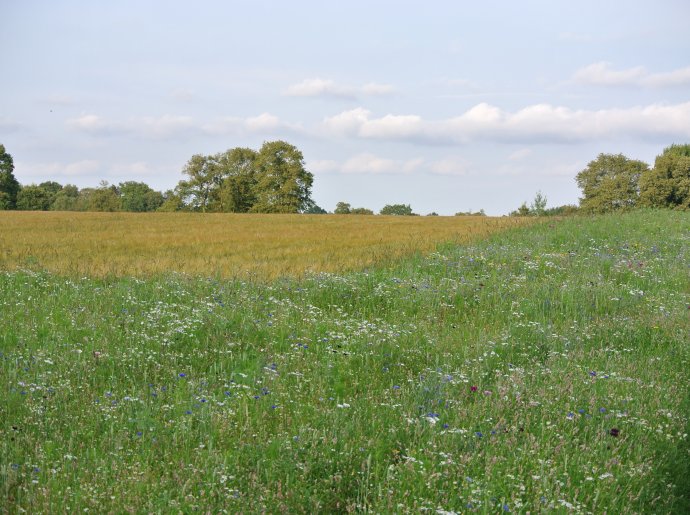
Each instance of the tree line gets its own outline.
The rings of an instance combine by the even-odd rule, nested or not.
[[[37,210],[116,211],[146,212],[151,211],[179,211],[252,213],[296,213],[309,212],[318,208],[311,198],[313,175],[305,169],[303,155],[297,148],[283,141],[265,142],[258,151],[247,148],[234,148],[222,153],[192,156],[182,170],[184,177],[174,189],[164,192],[156,191],[143,182],[130,181],[111,185],[103,180],[97,188],[79,188],[73,185],[62,185],[53,181],[21,186],[13,174],[14,166],[12,157],[0,144],[0,209]]]
[[[224,212],[241,213],[293,213],[324,214],[328,212],[314,203],[311,194],[313,175],[305,169],[303,154],[294,146],[283,141],[265,142],[259,150],[237,147],[218,154],[192,156],[182,170],[184,177],[174,189],[162,192],[153,189],[143,182],[129,181],[111,185],[103,180],[97,188],[81,188],[50,181],[22,186],[13,175],[14,166],[12,157],[0,143],[0,210],[121,211],[141,212],[160,211]],[[547,198],[539,191],[530,205],[525,202],[510,216],[562,216],[580,213],[603,213],[640,207],[690,209],[690,144],[672,144],[656,157],[653,168],[639,160],[630,159],[622,154],[601,154],[576,175],[576,181],[583,194],[578,204],[547,208]],[[341,201],[337,203],[333,214],[374,215],[372,210]],[[378,212],[382,215],[417,216],[409,204],[388,204]],[[484,216],[484,210],[459,212],[455,216]]]

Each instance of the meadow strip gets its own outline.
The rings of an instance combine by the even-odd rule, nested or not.
[[[446,245],[425,256],[418,254],[392,266],[345,274],[319,273],[267,283],[169,275],[147,280],[132,278],[66,278],[43,272],[7,271],[0,274],[0,501],[11,512],[280,512],[464,513],[468,512],[681,513],[688,512],[689,445],[690,217],[681,212],[641,212],[620,216],[570,219],[508,231],[469,245]]]

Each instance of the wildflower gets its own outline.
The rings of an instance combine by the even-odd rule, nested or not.
[[[478,391],[478,387],[473,385],[473,386],[470,387],[470,391],[472,392],[476,392]]]
[[[620,433],[620,431],[619,429],[614,427],[609,430],[609,434],[614,437],[618,437]]]
[[[186,376],[186,374],[184,373],[180,373],[177,375],[181,378],[187,377]]]
[[[479,431],[478,431],[474,434],[478,437],[476,438],[481,438],[483,437],[483,433]]]
[[[602,407],[600,409],[599,407],[599,412],[603,414],[604,413],[606,412],[606,408]]]
[[[396,390],[400,389],[400,386],[399,385],[395,385],[394,384],[393,389]]]
[[[192,411],[190,410],[186,410],[186,412],[184,412],[188,415],[191,415],[192,413]]]
[[[574,417],[574,413],[570,412],[568,412],[566,416],[567,419],[572,420]]]
[[[592,377],[596,377],[597,374],[596,371],[590,371],[589,374]]]

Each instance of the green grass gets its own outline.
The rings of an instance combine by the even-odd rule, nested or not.
[[[677,212],[638,212],[619,216],[568,219],[505,232],[471,246],[447,246],[390,267],[343,275],[317,274],[302,280],[283,279],[267,284],[172,275],[155,279],[69,279],[37,272],[0,272],[0,505],[5,512],[279,512],[532,512],[687,513],[690,509],[690,447],[687,433],[690,410],[690,215]]]

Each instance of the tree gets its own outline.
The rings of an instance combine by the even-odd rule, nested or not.
[[[322,208],[312,201],[308,207],[304,210],[304,214],[327,214],[328,212],[324,209]]]
[[[351,206],[349,203],[343,202],[338,202],[334,211],[334,214],[350,214],[351,210]]]
[[[372,215],[375,213],[371,210],[366,208],[360,207],[356,208],[352,208],[349,213],[349,214],[356,215]]]
[[[257,213],[296,213],[304,211],[308,206],[311,199],[311,189],[313,182],[313,175],[305,169],[303,155],[297,148],[283,141],[265,142],[258,153],[257,162],[256,202],[250,210]]]
[[[72,211],[78,209],[78,202],[80,195],[78,187],[73,185],[68,184],[60,188],[62,189],[55,194],[51,207],[52,210],[59,211]]]
[[[582,190],[583,196],[580,200],[581,207],[584,211],[594,213],[601,213],[624,209],[634,208],[638,203],[639,194],[638,183],[640,176],[649,169],[647,164],[638,160],[632,160],[621,154],[615,155],[602,153],[583,170],[577,174],[576,180],[578,185]]]
[[[34,184],[22,187],[17,195],[16,205],[16,209],[27,211],[46,211],[50,209],[52,202],[51,195],[49,191],[38,185]]]
[[[218,171],[222,179],[218,193],[215,197],[214,211],[244,213],[248,212],[256,202],[256,190],[257,176],[256,163],[258,155],[254,150],[247,148],[235,148],[215,157],[218,164]]]
[[[680,209],[690,209],[690,144],[683,145],[672,145],[664,150],[661,155],[657,156],[653,169],[644,171],[640,178],[640,205],[652,207],[664,207]]]
[[[180,181],[176,189],[178,194],[185,205],[189,206],[191,210],[205,212],[213,201],[219,187],[223,180],[222,176],[219,169],[216,156],[205,156],[198,154],[192,156],[183,169],[183,174],[188,176],[187,180]]]
[[[387,205],[382,208],[380,212],[381,215],[411,216],[414,214],[410,205],[398,204],[394,204],[392,205]]]
[[[90,191],[86,205],[86,210],[91,211],[99,211],[112,212],[121,210],[121,201],[117,187],[113,185],[109,185],[107,181],[101,181],[99,187]]]
[[[121,199],[121,207],[123,211],[138,212],[156,211],[164,202],[163,195],[159,192],[155,191],[143,182],[127,181],[119,184],[118,188]]]
[[[546,197],[539,191],[538,191],[530,207],[530,214],[533,216],[544,216],[545,212],[547,201]]]
[[[526,202],[523,202],[518,209],[509,213],[509,216],[529,216],[531,215],[530,208],[528,207]]]
[[[12,156],[6,152],[4,145],[0,144],[0,210],[15,209],[17,197],[20,189],[20,184],[13,175],[14,167]]]

